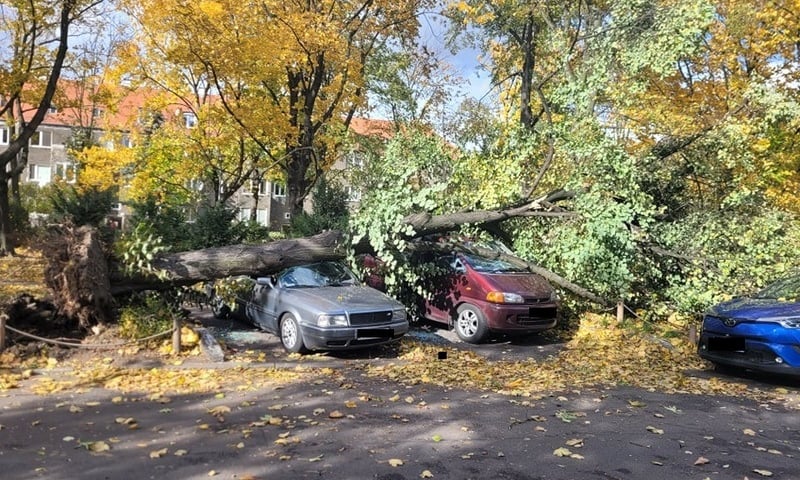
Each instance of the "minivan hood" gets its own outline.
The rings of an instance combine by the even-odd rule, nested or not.
[[[530,273],[493,273],[491,274],[484,274],[487,279],[489,279],[497,290],[502,292],[515,293],[525,296],[531,296],[539,298],[549,298],[553,290],[550,284],[542,276]]]
[[[796,302],[784,302],[774,299],[741,297],[713,306],[707,314],[722,317],[742,319],[754,321],[759,319],[796,318],[800,318],[800,303]]]

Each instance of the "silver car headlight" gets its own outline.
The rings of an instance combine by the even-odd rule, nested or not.
[[[346,315],[342,314],[333,315],[327,314],[318,315],[317,322],[318,327],[333,327],[348,326]]]
[[[392,320],[395,321],[399,321],[406,320],[407,316],[406,310],[403,308],[399,309],[396,309],[392,311]]]

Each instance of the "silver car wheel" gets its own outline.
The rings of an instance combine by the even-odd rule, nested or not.
[[[465,310],[459,313],[457,321],[457,328],[462,335],[468,337],[472,337],[475,333],[477,329],[478,320],[476,314],[470,310]]]
[[[282,345],[288,352],[295,353],[305,352],[305,348],[299,325],[294,316],[290,314],[286,314],[280,324],[280,337]]]

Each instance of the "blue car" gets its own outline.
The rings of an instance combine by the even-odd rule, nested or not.
[[[784,279],[772,284],[754,296],[733,299],[715,306],[704,316],[698,350],[699,356],[721,367],[730,367],[772,373],[800,376],[800,275]]]

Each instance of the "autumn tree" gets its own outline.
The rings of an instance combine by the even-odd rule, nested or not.
[[[0,153],[0,254],[10,254],[14,251],[13,228],[11,221],[10,182],[21,175],[25,167],[24,153],[30,140],[50,107],[63,69],[70,41],[76,27],[91,14],[93,9],[101,4],[103,0],[64,0],[55,2],[41,2],[37,1],[21,2],[13,1],[0,3],[0,18],[2,25],[0,32],[4,45],[0,67],[0,95],[4,101],[0,105],[0,114],[6,126],[9,138],[7,148]]]
[[[417,30],[416,13],[421,1],[397,3],[369,0],[354,3],[326,0],[317,2],[262,2],[256,6],[234,1],[205,1],[190,5],[183,2],[130,2],[127,8],[138,24],[138,35],[131,58],[140,58],[137,71],[162,89],[180,97],[198,83],[218,99],[207,116],[234,124],[242,138],[252,143],[267,159],[266,170],[274,167],[273,177],[284,178],[287,189],[287,199],[295,215],[303,210],[303,201],[319,175],[331,162],[337,140],[358,108],[365,103],[365,65],[376,49],[391,42],[412,42]]]
[[[454,20],[474,32],[491,57],[490,67],[508,120],[506,132],[488,153],[471,157],[472,171],[497,169],[523,200],[535,189],[564,188],[575,195],[567,207],[578,215],[553,222],[540,219],[509,223],[518,250],[535,257],[570,278],[586,278],[594,291],[636,302],[645,302],[652,292],[660,292],[689,311],[697,311],[726,289],[759,284],[796,264],[797,218],[791,213],[793,176],[792,130],[796,124],[796,90],[791,87],[796,71],[796,53],[792,46],[797,18],[790,3],[761,2],[755,18],[749,4],[738,2],[532,2],[511,0],[502,2],[455,2],[451,10]],[[482,201],[503,201],[489,189],[475,195]],[[740,241],[723,241],[725,229]]]

